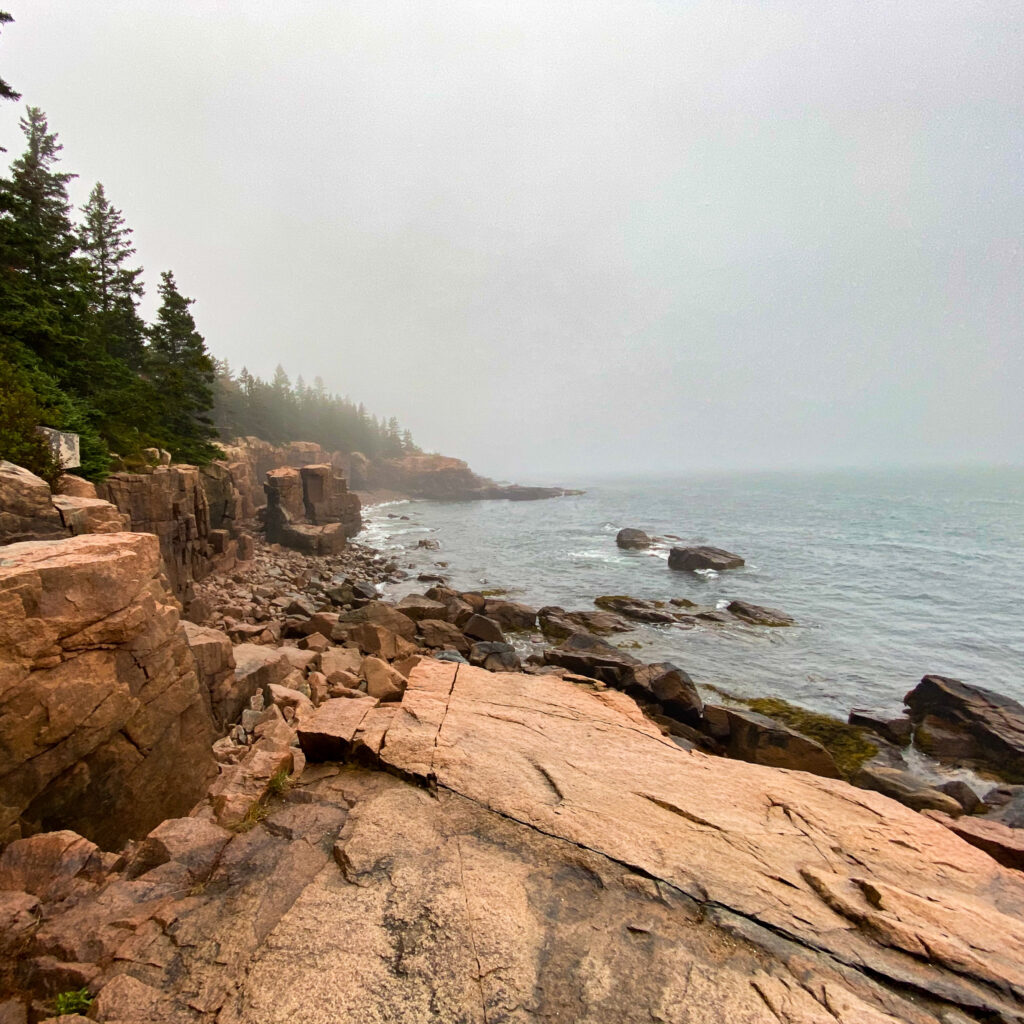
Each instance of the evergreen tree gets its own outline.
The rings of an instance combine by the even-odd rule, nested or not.
[[[45,115],[37,108],[28,106],[26,117],[19,122],[27,142],[26,150],[12,165],[10,177],[0,181],[0,330],[11,345],[18,344],[45,361],[46,368],[62,380],[80,355],[79,316],[83,310],[81,266],[74,260],[76,242],[66,185],[75,175],[56,170],[61,148],[56,135],[50,132]]]
[[[209,442],[216,434],[208,413],[213,407],[214,364],[207,351],[203,337],[198,332],[189,308],[195,300],[181,296],[172,272],[164,271],[158,290],[162,300],[155,323],[149,328],[148,372],[160,397],[163,441],[178,461],[203,463],[215,456],[216,450]]]
[[[0,77],[0,99],[11,100],[19,100],[21,96]],[[0,11],[0,26],[11,23],[14,19],[7,11]],[[1,152],[3,147],[0,147]]]
[[[102,183],[97,183],[90,194],[88,202],[82,209],[84,220],[79,237],[87,273],[90,308],[101,343],[108,354],[125,362],[136,371],[142,368],[144,355],[144,324],[136,308],[143,291],[139,278],[143,269],[127,267],[127,262],[136,251],[131,242],[132,230],[126,226],[122,213],[109,202]]]

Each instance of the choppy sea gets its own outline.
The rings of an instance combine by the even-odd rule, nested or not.
[[[643,660],[673,660],[697,680],[743,696],[776,695],[816,710],[845,716],[851,706],[899,707],[902,696],[926,673],[946,674],[1024,700],[1024,469],[975,469],[871,472],[723,474],[686,477],[562,481],[567,486],[587,488],[582,496],[532,502],[399,502],[368,508],[362,542],[393,552],[404,567],[445,574],[460,589],[504,588],[515,601],[591,609],[598,594],[623,594],[663,600],[681,596],[709,606],[741,599],[786,610],[799,624],[790,628],[699,626],[691,629],[646,626],[614,639],[640,642]],[[699,575],[667,569],[667,546],[646,552],[620,551],[615,544],[616,531],[627,526],[732,550],[747,559],[744,569]],[[401,594],[430,585],[410,582],[390,589]],[[416,548],[421,538],[437,539],[439,551]]]

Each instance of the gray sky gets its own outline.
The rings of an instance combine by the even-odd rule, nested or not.
[[[48,114],[81,203],[96,179],[129,220],[153,291],[161,269],[173,268],[213,354],[267,376],[278,361],[409,425],[422,446],[466,458],[482,473],[523,478],[559,473],[566,482],[598,472],[970,461],[1024,462],[1024,3],[1001,0],[877,0],[694,2],[339,0],[6,0],[15,19],[0,39],[0,75]],[[20,153],[16,105],[0,109],[0,144]]]

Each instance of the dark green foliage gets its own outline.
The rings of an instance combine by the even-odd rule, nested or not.
[[[208,412],[213,404],[214,365],[189,309],[194,300],[180,295],[171,271],[164,271],[159,289],[162,300],[155,323],[150,327],[147,374],[155,386],[160,403],[164,445],[178,461],[206,464],[218,453],[209,441],[217,435]]]
[[[0,77],[0,99],[13,100],[20,99],[20,95]],[[0,26],[10,23],[15,19],[6,11],[0,11]],[[1,152],[3,147],[0,147]]]
[[[25,378],[18,373],[14,365],[6,361],[0,361],[0,458],[24,467],[47,481],[53,487],[61,473],[61,467],[51,450],[49,443],[35,428],[43,422],[44,417],[35,395]]]
[[[398,421],[393,418],[386,424],[369,415],[361,404],[357,405],[347,398],[328,393],[321,378],[316,377],[312,386],[307,386],[300,375],[292,386],[285,370],[279,365],[270,384],[254,376],[244,367],[235,378],[226,361],[216,361],[213,419],[221,438],[226,441],[245,436],[257,436],[276,443],[297,440],[315,441],[330,450],[359,451],[370,457],[391,457],[420,453],[408,430],[400,431]]]

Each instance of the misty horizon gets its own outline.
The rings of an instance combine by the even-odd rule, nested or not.
[[[3,76],[23,98],[0,109],[0,142],[14,159],[23,144],[17,123],[27,103],[42,108],[60,139],[76,208],[98,179],[134,230],[151,314],[160,271],[172,268],[212,354],[269,379],[277,363],[410,428],[420,447],[465,459],[485,476],[523,480],[716,471],[1024,463],[1021,271],[1024,11],[916,1],[885,11],[843,1],[821,9],[798,3],[450,4],[429,10],[411,2],[249,5],[61,2],[12,2],[2,41]]]

